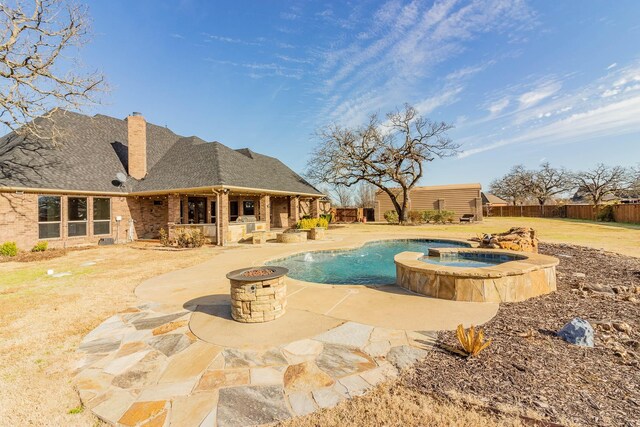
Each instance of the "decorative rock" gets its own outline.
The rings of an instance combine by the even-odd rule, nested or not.
[[[334,382],[333,378],[318,368],[318,366],[311,361],[289,366],[285,372],[284,377],[284,385],[287,390],[300,391],[310,391],[313,389],[331,386]]]
[[[502,233],[491,235],[486,233],[480,241],[480,247],[482,248],[503,249],[536,253],[538,252],[538,240],[534,229],[526,227],[512,227],[509,231]]]
[[[415,348],[407,345],[392,347],[387,356],[387,360],[399,369],[405,369],[411,367],[418,361],[422,359],[427,355],[427,351]]]
[[[580,318],[576,317],[568,323],[558,332],[558,336],[571,344],[589,347],[594,347],[594,331],[591,325],[586,321]]]
[[[579,272],[574,272],[573,275],[573,277],[580,278],[585,278],[587,274]]]
[[[259,386],[255,387],[238,387],[221,389],[219,393],[219,399],[217,411],[217,423],[218,427],[255,425],[271,423],[289,418],[290,414],[285,401],[283,392],[281,387],[275,386]]]
[[[315,359],[316,356],[321,353],[323,346],[322,342],[310,339],[305,339],[299,341],[293,342],[285,346],[282,350],[285,357],[290,364],[296,364]]]

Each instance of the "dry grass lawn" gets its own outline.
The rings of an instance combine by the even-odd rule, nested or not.
[[[76,426],[96,425],[98,421],[89,412],[81,410],[79,399],[71,383],[75,351],[84,336],[108,317],[132,305],[140,304],[133,292],[136,286],[146,279],[163,273],[197,264],[215,255],[220,249],[209,247],[180,252],[166,252],[136,249],[129,247],[98,247],[91,249],[71,252],[60,258],[27,263],[8,262],[0,264],[0,393],[0,425],[23,426],[27,425]],[[59,272],[71,272],[70,276],[55,278],[45,275],[48,268]],[[97,262],[91,266],[81,266],[87,262]]]
[[[70,252],[63,257],[27,263],[0,263],[0,425],[45,425],[86,426],[100,423],[87,411],[83,411],[72,385],[75,351],[83,336],[111,315],[139,302],[133,294],[135,287],[146,279],[163,273],[197,264],[217,254],[222,249],[209,247],[183,252],[166,252],[136,249],[132,247],[102,247]],[[352,425],[509,426],[521,425],[516,418],[501,418],[471,411],[459,405],[438,403],[428,397],[397,385],[382,387],[364,397],[344,402],[337,407],[287,422],[288,426]],[[412,235],[444,236],[467,238],[480,233],[504,231],[512,226],[530,226],[538,229],[542,241],[579,244],[640,257],[640,226],[529,218],[490,218],[481,224],[408,227],[372,224],[351,225],[331,232],[337,235],[357,233],[387,233],[391,236]],[[54,278],[46,275],[46,269],[73,273],[69,276]],[[96,265],[81,265],[94,260]]]

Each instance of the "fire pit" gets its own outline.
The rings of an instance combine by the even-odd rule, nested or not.
[[[271,321],[285,314],[286,300],[286,290],[285,277],[288,272],[287,268],[272,266],[263,266],[240,269],[228,273],[226,277],[230,280],[231,290],[231,313],[234,320],[246,323],[254,323]]]

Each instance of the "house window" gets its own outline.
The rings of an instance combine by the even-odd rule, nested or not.
[[[255,212],[254,201],[244,201],[243,204],[243,215],[246,216],[254,216]]]
[[[215,224],[216,222],[217,211],[216,206],[217,208],[216,203],[215,201],[211,201],[210,205],[211,211],[210,222],[211,224]]]
[[[93,198],[93,235],[106,235],[110,234],[111,216],[111,206],[109,198]]]
[[[184,209],[184,202],[181,198],[180,203],[180,217],[179,222],[180,224],[184,224],[184,213],[183,215]]]
[[[87,236],[87,197],[69,197],[67,205],[68,209],[68,237]]]
[[[38,212],[39,238],[41,239],[60,238],[61,210],[61,198],[58,196],[38,196]]]
[[[230,221],[235,221],[238,219],[239,213],[239,206],[238,201],[230,201],[229,204],[229,211]]]

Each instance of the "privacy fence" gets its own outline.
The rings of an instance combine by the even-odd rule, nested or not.
[[[500,206],[484,207],[484,215],[488,217],[530,217],[553,218],[561,218],[591,220],[596,220],[600,210],[604,208],[603,206],[587,205],[561,205],[557,206],[524,205],[520,206]],[[625,223],[640,223],[640,204],[620,204],[618,205],[610,205],[613,215],[614,221]]]

